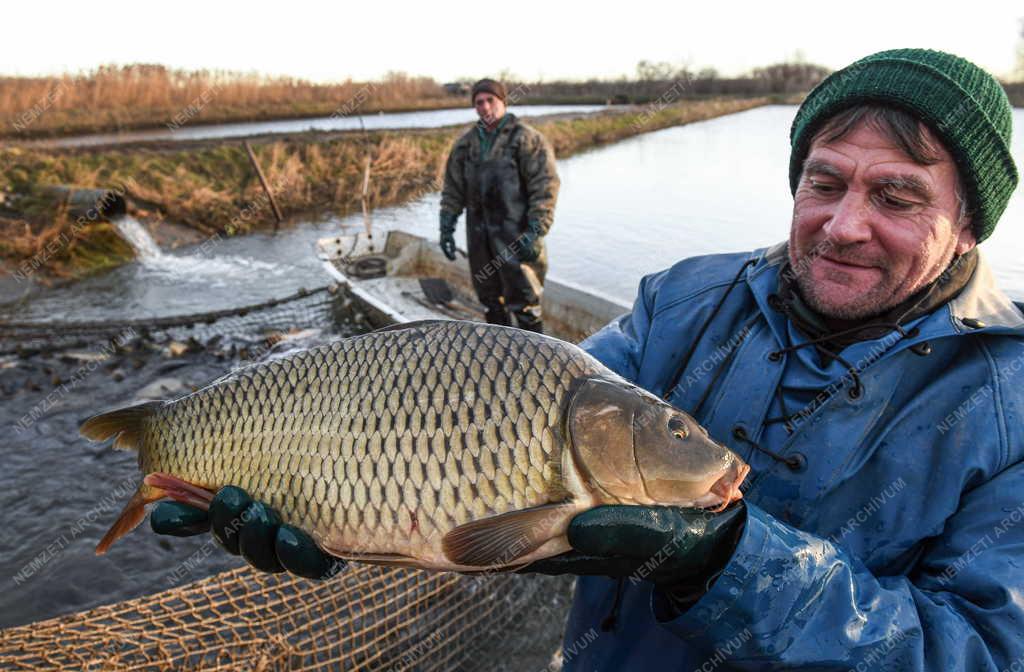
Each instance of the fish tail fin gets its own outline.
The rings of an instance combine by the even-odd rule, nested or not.
[[[128,503],[121,512],[119,516],[97,545],[95,551],[96,555],[103,555],[114,542],[134,529],[144,519],[146,512],[145,505],[163,498],[167,495],[162,489],[148,485],[144,481],[138,488]]]
[[[163,406],[165,402],[159,401],[148,401],[95,415],[84,421],[79,428],[80,434],[93,441],[102,441],[114,437],[113,448],[118,449],[138,449],[140,445],[145,421],[153,415],[157,408]]]

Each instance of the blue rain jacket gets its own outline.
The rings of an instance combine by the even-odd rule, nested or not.
[[[642,280],[633,310],[588,339],[583,347],[620,375],[657,394],[664,393],[685,352],[743,264],[755,256],[716,314],[669,399],[675,406],[689,411],[708,395],[696,419],[753,467],[744,489],[748,513],[740,542],[721,575],[693,607],[678,616],[648,581],[580,577],[562,648],[566,671],[857,670],[1024,671],[1024,315],[996,286],[983,258],[967,286],[954,300],[914,322],[908,338],[896,333],[847,347],[840,355],[854,365],[863,392],[853,394],[854,379],[839,362],[821,363],[811,347],[770,358],[771,352],[807,339],[772,305],[786,245],[757,252],[692,258]],[[794,424],[793,434],[763,421],[778,413],[780,387],[791,401],[812,398]],[[763,446],[786,456],[803,455],[806,465],[793,469],[733,437],[738,426]],[[601,623],[613,611],[617,616],[606,631]]]

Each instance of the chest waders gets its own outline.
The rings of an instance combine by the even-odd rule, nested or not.
[[[521,262],[517,255],[524,245],[523,235],[528,232],[528,199],[519,168],[515,150],[521,129],[517,127],[510,132],[506,142],[500,142],[500,134],[486,155],[470,156],[466,166],[467,194],[467,250],[474,289],[485,310],[487,323],[512,326],[512,316],[520,329],[542,332],[541,298],[547,266],[546,251],[542,238],[534,243],[539,253],[535,262]]]

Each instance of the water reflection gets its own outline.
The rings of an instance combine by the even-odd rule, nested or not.
[[[790,106],[770,106],[695,124],[650,133],[559,161],[562,188],[550,241],[551,274],[629,302],[633,299],[639,279],[689,255],[756,249],[787,238],[792,204],[788,183],[788,129],[797,108]],[[358,230],[362,225],[361,216],[306,221],[277,235],[260,234],[217,241],[212,245],[172,252],[165,268],[136,263],[46,294],[17,310],[20,319],[131,317],[199,312],[253,303],[326,283],[326,277],[311,250],[317,238],[344,230]],[[1016,298],[1024,298],[1024,228],[1018,225],[1024,214],[1024,190],[1018,189],[992,238],[981,246],[1004,290]],[[399,228],[430,237],[437,236],[438,193],[402,207],[384,208],[373,213],[376,229]],[[1017,133],[1012,149],[1019,162],[1024,155],[1024,133]],[[1024,110],[1014,110],[1017,129],[1024,129]],[[462,240],[464,221],[462,217],[456,239]]]

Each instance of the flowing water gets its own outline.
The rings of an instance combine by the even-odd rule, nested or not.
[[[113,222],[121,236],[131,245],[139,262],[148,265],[160,262],[166,257],[141,223],[128,214],[116,218]]]
[[[127,496],[110,496],[137,477],[133,456],[87,444],[76,433],[77,422],[98,409],[125,403],[144,385],[169,377],[184,389],[204,383],[234,363],[203,354],[174,359],[135,354],[106,361],[71,392],[53,397],[53,391],[83,364],[63,357],[0,360],[0,426],[11,427],[33,409],[47,409],[29,429],[9,432],[0,492],[4,523],[0,528],[0,577],[8,577],[7,589],[0,592],[0,627],[159,590],[233,565],[235,560],[219,552],[205,552],[188,572],[177,574],[183,560],[208,548],[198,541],[161,539],[139,530],[98,559],[91,550]],[[639,278],[691,255],[755,249],[787,238],[792,203],[788,188],[788,128],[796,108],[773,106],[640,136],[559,161],[562,191],[549,243],[552,275],[631,302]],[[37,320],[127,319],[208,311],[253,303],[325,284],[328,279],[311,251],[316,238],[362,227],[361,217],[308,219],[278,233],[211,239],[185,250],[160,251],[139,222],[125,218],[116,224],[140,255],[137,262],[79,282],[30,294],[30,300],[0,306],[0,316]],[[1017,299],[1024,299],[1024,191],[1016,192],[995,235],[981,246],[1004,289]],[[433,194],[406,206],[376,210],[373,224],[379,229],[401,228],[433,237],[437,232],[438,194]],[[1018,132],[1012,148],[1020,166],[1024,153],[1024,110],[1014,110]]]

